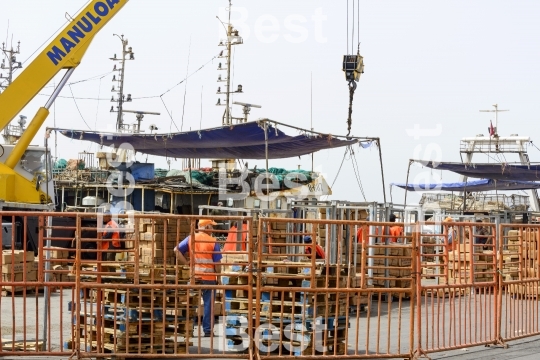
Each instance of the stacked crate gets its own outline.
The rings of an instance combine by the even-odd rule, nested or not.
[[[248,322],[242,321],[245,317],[250,318],[254,315],[249,310],[249,290],[231,290],[220,291],[219,289],[216,295],[216,300],[214,308],[214,316],[226,315],[225,322],[225,329],[226,345],[228,350],[234,350],[234,346],[242,342],[242,340],[248,336]],[[247,254],[237,254],[233,252],[223,254],[221,283],[224,285],[248,285],[248,279],[246,271],[249,267]],[[254,274],[253,278],[252,289],[256,286]],[[255,301],[252,295],[252,303]]]
[[[193,344],[187,340],[192,336],[194,323],[193,318],[202,313],[200,296],[197,291],[191,291],[183,289],[163,289],[143,290],[136,287],[133,274],[136,257],[132,255],[127,258],[127,263],[102,264],[102,271],[107,271],[111,274],[101,278],[101,283],[119,283],[134,284],[129,290],[120,290],[112,288],[93,289],[79,306],[80,326],[76,327],[74,321],[73,336],[79,332],[81,346],[87,349],[96,349],[98,335],[103,348],[107,352],[119,354],[136,352],[158,354],[185,353],[186,347]],[[186,220],[140,219],[139,226],[136,232],[126,235],[126,250],[138,252],[139,265],[137,277],[139,284],[172,284],[187,285],[190,279],[189,266],[177,266],[173,248],[190,233],[190,223]],[[139,237],[139,246],[135,249],[135,236],[138,231]],[[101,304],[101,318],[97,317],[97,304]],[[88,272],[89,279],[95,278]]]
[[[422,274],[424,278],[429,279],[435,279],[437,274],[436,273],[436,262],[430,261],[425,261],[427,262],[422,262]]]
[[[187,339],[192,336],[194,323],[192,319],[196,316],[200,303],[200,299],[197,293],[183,290],[166,290],[162,289],[148,290],[136,289],[122,290],[105,288],[92,290],[89,298],[79,304],[79,328],[74,317],[72,340],[76,338],[76,332],[79,331],[81,348],[96,349],[98,345],[98,335],[103,349],[107,352],[119,354],[133,352],[167,354],[176,353],[185,353],[186,345],[191,346]],[[98,303],[102,307],[98,315]],[[184,341],[172,339],[182,337]],[[66,348],[72,348],[72,344],[67,344]]]
[[[327,227],[326,225],[321,223],[317,225],[317,229],[316,229],[319,239],[319,245],[325,248],[326,245]],[[319,211],[319,217],[324,220],[327,219],[326,208],[320,208]]]
[[[388,287],[393,288],[410,288],[411,284],[412,264],[412,247],[407,245],[390,243],[388,247],[375,245],[373,248],[373,278],[372,280],[374,287],[385,287],[388,283]],[[388,261],[388,267],[386,267],[386,261]]]
[[[184,341],[175,341],[171,338],[186,337],[191,336],[193,325],[192,317],[195,316],[195,308],[188,305],[200,302],[196,295],[178,291],[152,290],[144,290],[136,289],[130,290],[104,289],[93,291],[93,296],[100,296],[102,301],[81,303],[79,315],[80,319],[80,325],[78,330],[74,322],[73,331],[79,331],[81,347],[88,349],[96,349],[99,342],[105,351],[112,354],[133,353],[147,353],[162,354],[185,353],[186,345],[191,343]],[[98,314],[97,304],[101,304],[100,314]],[[73,339],[77,338],[74,332]]]
[[[283,222],[284,223],[276,223],[271,224],[272,228],[268,230],[272,233],[268,236],[272,239],[268,241],[269,245],[268,252],[274,254],[286,254],[288,251],[288,247],[283,245],[287,243],[287,223]],[[275,244],[276,246],[271,246]]]
[[[49,281],[56,282],[68,282],[73,280],[69,276],[70,271],[69,270],[70,263],[68,262],[69,254],[69,250],[64,248],[56,247],[45,247],[44,250],[44,257],[46,262],[49,262],[50,275],[49,276]]]
[[[325,329],[317,329],[316,322],[308,319],[305,323],[295,323],[292,327],[282,330],[282,342],[283,346],[282,353],[284,355],[302,356],[317,355],[331,356],[334,355],[343,355],[347,353],[345,341],[348,335],[349,324],[347,322],[345,317],[332,317],[324,318],[320,320],[327,325]]]
[[[21,282],[25,281],[30,282],[37,280],[37,264],[34,260],[34,252],[27,252],[20,250],[2,250],[2,282]],[[7,296],[7,293],[13,293],[25,290],[23,286],[2,285],[2,294]],[[26,277],[24,277],[24,273],[26,270]]]
[[[334,348],[337,354],[343,354],[345,337],[347,329],[345,317],[348,294],[336,292],[328,294],[311,292],[310,290],[323,287],[338,288],[346,286],[346,274],[340,279],[334,274],[328,276],[323,273],[324,265],[319,261],[313,269],[311,261],[296,262],[280,260],[277,256],[265,253],[260,261],[255,261],[253,267],[259,270],[262,289],[259,307],[256,309],[257,299],[253,296],[249,299],[249,290],[225,290],[224,307],[226,318],[225,332],[230,350],[243,339],[248,331],[248,323],[254,320],[257,312],[262,323],[271,324],[272,328],[263,331],[257,341],[262,354],[263,350],[277,344],[283,345],[282,354],[290,353],[296,356],[311,354],[314,349],[316,354],[320,354],[319,348],[313,349],[311,339],[326,339],[326,354],[333,354]],[[226,253],[221,261],[232,265],[223,265],[221,278],[224,285],[246,285],[255,294],[257,274],[253,274],[253,283],[248,285],[250,267],[248,263],[248,256],[244,254]],[[319,331],[315,327],[316,318],[327,317],[328,321],[335,325]],[[283,253],[293,251],[283,246]],[[298,346],[299,341],[304,341],[307,346]],[[316,275],[313,283],[311,275],[313,271]],[[273,287],[273,291],[265,291],[266,287]],[[247,318],[247,322],[240,319]],[[291,289],[298,288],[297,292]]]
[[[366,281],[363,285],[362,282],[363,278],[365,278],[362,273],[362,249],[359,243],[356,252],[356,265],[353,272],[352,268],[349,272],[351,275],[349,282],[349,286],[352,288],[371,288],[374,286]],[[349,293],[349,302],[350,306],[353,311],[357,311],[358,308],[363,309],[368,303],[369,297],[369,293],[365,292],[361,292],[353,293]]]
[[[471,248],[469,242],[464,244],[460,244],[455,250],[449,251],[448,256],[448,275],[447,284],[467,284],[472,283],[472,281],[478,275],[474,272],[473,265],[473,260],[476,264],[479,260],[479,255],[476,253],[470,253]]]
[[[272,260],[267,260],[257,265],[262,270],[261,277],[264,283],[261,295],[260,308],[253,311],[258,311],[262,322],[272,325],[272,329],[266,329],[258,339],[257,348],[262,349],[270,348],[277,343],[283,346],[281,350],[282,354],[287,355],[301,356],[314,354],[319,355],[341,355],[345,353],[345,340],[349,325],[346,320],[348,294],[339,292],[321,293],[313,292],[312,289],[323,288],[342,288],[347,286],[347,275],[337,276],[335,266],[325,266],[322,262],[317,264],[313,267],[311,261],[295,262]],[[315,326],[317,317],[330,326],[323,330],[318,330]],[[274,290],[265,291],[265,287],[273,287]],[[329,274],[324,273],[328,268]]]
[[[538,278],[539,274],[538,253],[538,229],[527,229],[524,233],[525,240],[524,241],[521,249],[523,262],[522,271],[521,275],[522,279]]]
[[[510,230],[508,233],[506,249],[503,253],[503,273],[505,281],[520,280],[533,280],[529,282],[517,284],[508,284],[508,291],[512,294],[521,294],[529,296],[540,297],[540,287],[537,282],[539,272],[538,257],[538,231],[535,229],[525,229],[521,231],[521,236],[519,230]]]
[[[434,256],[436,253],[436,246],[437,242],[435,237],[429,236],[423,236],[421,240],[421,244],[424,245],[428,245],[426,246],[421,246],[420,249],[422,257],[422,263],[433,262],[434,262]],[[428,256],[423,256],[423,255],[427,255]]]
[[[515,230],[510,230],[508,236],[507,240],[507,244],[504,248],[502,252],[503,253],[498,255],[502,257],[503,263],[502,274],[505,281],[519,280],[519,276],[520,246],[519,231]],[[524,247],[522,248],[526,249],[525,245],[527,241],[523,241]],[[525,250],[523,255],[527,256],[527,251]],[[523,268],[527,268],[524,265]]]
[[[158,265],[163,266],[176,264],[175,256],[173,250],[178,243],[190,234],[190,223],[186,220],[173,220],[169,221],[165,220],[140,219],[139,226],[139,255],[140,263],[146,265],[154,266]]]
[[[493,251],[489,250],[485,250],[478,254],[478,259],[474,265],[474,276],[475,282],[491,282],[495,281],[496,272],[496,268],[494,262],[494,256],[498,260],[498,256],[493,254]]]
[[[473,246],[468,242],[462,244],[456,245],[456,249],[448,253],[448,273],[447,284],[466,284],[479,283],[494,282],[494,276],[495,270],[494,257],[498,258],[499,255],[490,250],[483,250],[478,246]],[[506,266],[503,270],[509,274],[509,270]],[[471,254],[471,248],[473,252]]]

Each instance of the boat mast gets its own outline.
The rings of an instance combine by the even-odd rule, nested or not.
[[[510,110],[498,110],[498,104],[494,104],[494,110],[480,110],[480,112],[494,112],[496,115],[496,122],[493,134],[486,136],[481,134],[474,137],[470,137],[461,139],[460,154],[465,156],[465,163],[471,165],[474,153],[489,154],[507,154],[511,153],[518,154],[521,164],[528,165],[530,161],[527,151],[527,146],[530,142],[530,138],[525,136],[519,136],[516,134],[501,137],[498,133],[498,118],[497,114],[500,112],[506,112]],[[528,193],[532,211],[540,211],[540,201],[536,190],[529,190]],[[467,177],[462,175],[460,178],[461,182],[467,182]]]
[[[118,76],[113,74],[113,85],[111,92],[118,94],[116,99],[112,95],[111,102],[117,102],[116,111],[112,105],[110,112],[117,112],[116,131],[121,132],[127,130],[124,125],[123,118],[123,106],[124,102],[131,102],[132,100],[131,94],[127,94],[127,99],[124,93],[124,80],[126,60],[135,60],[132,47],[128,47],[128,40],[124,39],[124,35],[112,34],[119,38],[122,44],[122,53],[119,59],[115,53],[111,61],[120,62],[120,66],[119,69],[115,63],[113,70],[118,73]],[[118,89],[114,84],[115,82],[118,86]]]
[[[219,58],[226,59],[226,67],[223,67],[221,62],[218,66],[218,71],[226,71],[226,77],[224,80],[221,74],[218,77],[218,82],[225,82],[225,92],[219,86],[216,94],[220,95],[225,94],[225,102],[224,105],[219,97],[216,106],[225,106],[225,109],[222,120],[222,126],[231,125],[233,119],[231,113],[231,93],[243,93],[242,85],[238,85],[237,90],[233,91],[231,89],[231,77],[232,55],[232,47],[235,45],[239,45],[243,44],[243,38],[239,35],[239,31],[234,28],[231,23],[231,17],[232,5],[231,0],[229,0],[228,15],[228,22],[226,25],[217,17],[224,27],[226,32],[227,38],[220,41],[219,46],[224,46],[226,49],[220,53]]]
[[[492,106],[496,109],[494,110],[480,110],[480,112],[493,112],[495,113],[496,121],[494,132],[495,137],[498,137],[498,113],[501,112],[506,112],[510,110],[499,110],[498,108],[498,104],[496,104]]]
[[[17,61],[16,55],[20,55],[20,41],[18,41],[16,49],[10,47],[6,48],[6,44],[2,42],[2,50],[4,57],[0,66],[1,70],[7,70],[7,76],[0,72],[0,92],[6,89],[13,81],[13,75],[16,70],[22,68],[22,63]],[[21,114],[17,125],[8,124],[4,129],[3,133],[4,143],[7,144],[15,144],[17,140],[21,137],[27,117]],[[5,63],[7,58],[7,64]]]

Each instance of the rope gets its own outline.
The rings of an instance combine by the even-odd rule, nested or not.
[[[332,183],[331,187],[332,189],[338,177],[344,162],[348,151],[348,148],[346,147],[344,155],[340,166],[337,173],[336,174],[335,178]]]
[[[351,31],[351,52],[354,48],[355,34],[355,23],[354,19],[355,11],[355,4],[354,0],[353,0],[352,5],[352,15],[353,19]]]
[[[347,51],[345,52],[349,53],[349,47],[348,49],[349,43],[349,0],[347,0],[347,32],[346,30],[347,37],[347,41],[346,43]]]
[[[353,169],[355,173],[356,178],[359,186],[359,188],[364,199],[364,201],[368,202],[367,201],[364,191],[360,176],[360,171],[356,157],[354,152],[351,147],[350,151],[352,156],[352,158],[351,158],[353,165]]]
[[[357,11],[357,31],[358,47],[358,51],[359,53],[360,41],[360,0],[358,0]]]

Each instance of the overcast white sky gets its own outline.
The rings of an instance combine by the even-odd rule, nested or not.
[[[509,112],[500,114],[499,135],[529,135],[535,141],[540,103],[540,2],[531,0],[513,1],[399,1],[360,1],[360,30],[361,52],[365,60],[365,73],[358,85],[354,105],[352,135],[381,137],[387,195],[390,182],[405,182],[409,158],[431,158],[459,162],[459,141],[462,137],[485,133],[492,115],[478,112],[497,103]],[[347,2],[343,0],[285,0],[263,1],[234,0],[233,21],[244,36],[245,44],[235,49],[234,84],[242,84],[245,92],[234,100],[263,105],[262,109],[252,109],[251,119],[268,118],[310,129],[310,77],[313,76],[313,126],[316,131],[345,135],[349,90],[341,69],[342,56],[347,52]],[[220,24],[216,18],[229,2],[225,0],[130,0],[117,16],[97,35],[83,61],[71,78],[72,83],[111,72],[114,63],[107,58],[121,51],[121,42],[112,34],[124,34],[135,52],[136,60],[127,64],[125,90],[135,98],[161,95],[185,77],[189,59],[189,74],[219,53]],[[66,23],[64,13],[74,14],[87,2],[80,0],[0,0],[0,33],[9,34],[8,43],[21,41],[21,60],[26,60]],[[112,82],[112,72],[101,79],[75,84],[64,89],[45,125],[78,129],[106,129],[115,124],[116,114],[109,113]],[[217,100],[217,60],[188,79],[182,130],[199,129],[202,94],[202,128],[220,126],[223,108],[214,106]],[[377,149],[356,150],[364,190],[368,201],[382,201],[382,187]],[[347,157],[334,186],[334,199],[364,201],[354,174],[352,160]],[[162,112],[161,117],[145,117],[145,128],[153,123],[166,132],[173,126],[161,101],[157,98],[133,101],[124,108]],[[334,181],[344,155],[344,148],[315,153],[315,168],[324,172],[330,184]],[[182,84],[163,97],[177,126],[181,128],[185,88]],[[79,150],[97,151],[98,147],[59,136],[57,150],[59,158],[74,158]],[[270,160],[270,167],[311,169],[311,156],[305,156],[300,159]],[[416,125],[423,129],[434,129],[441,124],[442,135],[414,139],[405,132]],[[22,113],[31,118],[49,97],[39,95]],[[441,173],[414,168],[409,182],[422,179],[426,174],[440,180]],[[403,191],[394,189],[393,201],[403,203]],[[532,161],[540,160],[539,150],[530,147]],[[150,158],[159,167],[167,167],[165,159]],[[444,181],[458,180],[457,175],[443,174]],[[43,129],[33,142],[42,144]],[[170,168],[179,168],[182,163],[173,161]],[[241,109],[235,108],[235,116],[241,116]],[[146,161],[146,156],[138,155],[138,161]],[[51,94],[48,87],[41,94]],[[274,27],[261,29],[260,24]]]

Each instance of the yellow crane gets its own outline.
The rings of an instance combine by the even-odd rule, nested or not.
[[[45,48],[7,88],[0,96],[0,130],[4,129],[11,121],[61,70],[66,69],[66,73],[46,104],[40,108],[18,141],[16,145],[2,145],[0,159],[0,208],[13,208],[46,209],[54,204],[51,196],[54,192],[51,175],[43,173],[46,168],[45,162],[50,161],[44,148],[29,148],[30,143],[41,127],[49,114],[49,109],[75,69],[80,63],[93,38],[122,8],[129,0],[93,0],[74,17],[68,23],[54,40],[48,44]]]

